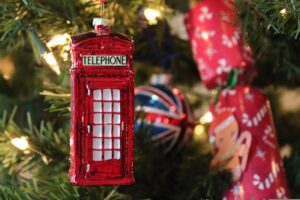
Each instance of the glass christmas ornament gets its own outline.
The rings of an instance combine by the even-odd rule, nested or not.
[[[152,139],[160,143],[164,148],[164,153],[174,152],[179,150],[189,142],[193,134],[194,120],[190,106],[184,94],[177,88],[173,88],[165,83],[170,82],[170,76],[164,75],[156,75],[152,77],[152,85],[146,86],[140,86],[135,89],[135,110],[137,114],[137,118],[135,125],[136,133],[142,125],[150,126],[153,134]]]
[[[213,121],[210,128],[210,140],[213,144],[215,148],[215,155],[211,165],[222,165],[226,168],[232,171],[234,181],[232,187],[225,195],[223,199],[230,200],[265,199],[286,199],[290,196],[285,175],[285,172],[281,158],[276,135],[275,127],[273,123],[272,115],[269,102],[265,96],[258,90],[252,87],[246,85],[242,85],[230,90],[222,90],[217,105],[212,105]]]
[[[72,47],[73,62],[71,70],[71,130],[70,147],[71,145],[70,160],[71,164],[69,172],[71,182],[76,185],[86,186],[99,185],[110,185],[131,184],[134,182],[133,171],[133,145],[134,123],[134,72],[131,64],[134,48],[134,44],[132,39],[121,34],[112,32],[107,20],[99,18],[95,18],[93,22],[95,29],[93,32],[84,33],[71,37],[72,42],[71,49]]]

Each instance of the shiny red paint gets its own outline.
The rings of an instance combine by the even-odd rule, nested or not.
[[[133,168],[133,147],[134,125],[134,71],[132,67],[132,60],[134,48],[134,44],[132,40],[126,36],[116,33],[111,32],[109,26],[101,26],[97,25],[94,32],[85,33],[72,37],[72,42],[71,46],[73,55],[73,63],[70,71],[71,75],[71,122],[70,145],[70,167],[69,172],[71,184],[83,186],[112,185],[130,184],[134,183]],[[83,56],[94,56],[126,56],[126,66],[84,66],[83,60]],[[110,111],[105,112],[104,103],[111,104]],[[104,134],[104,128],[108,130],[107,126],[111,128],[109,137]],[[104,94],[104,90],[111,95],[109,100],[105,100]],[[102,91],[99,94],[99,100],[95,100],[96,91]],[[111,123],[104,119],[106,115],[112,118]],[[120,122],[115,123],[114,116],[120,117]],[[120,131],[120,136],[116,136],[114,127]],[[119,111],[115,112],[115,105],[120,105]],[[95,135],[97,126],[100,130],[99,135]],[[96,119],[97,110],[102,110],[98,113],[100,117]],[[114,91],[119,91],[118,95],[114,95]],[[95,107],[97,102],[101,107]],[[107,139],[109,145],[105,144]],[[95,145],[97,141],[102,141]]]
[[[239,167],[244,163],[246,168],[241,168],[241,174],[237,180],[233,181],[231,188],[222,199],[231,200],[268,199],[286,199],[290,197],[288,186],[285,174],[285,170],[280,155],[280,150],[278,144],[276,133],[269,101],[265,95],[259,90],[248,85],[240,85],[232,89],[222,91],[217,104],[210,107],[214,118],[214,121],[210,128],[210,138],[215,148],[215,156],[222,149],[227,151],[227,153],[236,149],[226,162],[227,164],[235,158],[240,164],[234,166]],[[224,120],[224,114],[233,116],[236,121],[238,128],[233,128],[232,123]],[[246,144],[246,140],[240,140],[247,135],[251,137],[250,144]],[[247,145],[250,151],[245,151]],[[222,124],[217,122],[227,122]],[[239,138],[237,141],[233,138]]]
[[[233,0],[203,0],[198,3],[187,13],[185,21],[186,29],[188,33],[191,47],[196,64],[203,83],[208,89],[213,89],[220,85],[225,85],[227,77],[232,69],[239,69],[240,82],[247,82],[251,81],[252,77],[256,72],[256,68],[254,64],[250,47],[246,46],[243,41],[243,36],[237,25],[235,18],[237,11]]]

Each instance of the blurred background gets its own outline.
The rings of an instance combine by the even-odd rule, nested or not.
[[[110,21],[113,31],[132,36],[135,42],[134,67],[136,73],[135,86],[150,84],[151,75],[164,73],[172,75],[172,87],[176,87],[185,93],[191,105],[196,124],[191,142],[183,150],[165,155],[161,153],[161,149],[149,137],[151,129],[140,130],[136,135],[135,175],[137,182],[134,186],[108,187],[72,187],[68,181],[69,155],[70,80],[69,71],[71,65],[70,36],[93,30],[92,19],[100,16],[100,1],[86,0],[1,0],[0,6],[0,164],[0,199],[184,199],[199,199],[207,197],[221,199],[222,194],[229,189],[231,177],[230,173],[221,169],[210,169],[209,164],[212,157],[212,148],[208,141],[208,129],[212,119],[209,109],[210,100],[216,92],[206,89],[200,78],[190,45],[189,37],[184,24],[184,18],[188,11],[200,1],[193,0],[186,1],[174,0],[107,0],[104,15]],[[252,85],[263,90],[270,100],[280,146],[280,153],[285,162],[289,186],[293,197],[300,197],[300,73],[300,45],[299,41],[300,5],[299,1],[267,1],[262,0],[244,1],[235,0],[237,5],[236,22],[244,34],[244,40],[252,49],[258,69],[257,75]]]

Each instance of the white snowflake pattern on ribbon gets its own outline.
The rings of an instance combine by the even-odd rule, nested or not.
[[[240,38],[240,31],[238,30],[236,31],[235,31],[232,37],[229,36],[225,34],[222,34],[222,44],[227,47],[229,48],[233,48],[232,47],[237,45]]]
[[[199,71],[200,70],[204,70],[202,69],[206,68],[206,64],[205,64],[203,59],[201,58],[200,57],[197,61]]]
[[[199,20],[200,22],[204,22],[205,20],[209,20],[213,18],[213,14],[209,12],[209,11],[208,7],[205,6],[200,8],[201,12],[199,16]]]
[[[212,30],[213,31],[207,31],[203,30],[199,27],[196,27],[194,34],[194,37],[200,39],[208,40],[210,38],[214,37],[216,34],[216,32]]]
[[[257,127],[261,122],[266,115],[267,113],[267,109],[266,105],[263,105],[261,108],[256,114],[253,118],[250,118],[248,114],[244,113],[243,112],[243,116],[242,123],[247,125],[247,127]]]
[[[230,66],[227,65],[227,63],[226,59],[222,59],[224,58],[220,59],[219,58],[218,63],[219,65],[216,70],[217,74],[220,75],[224,73],[229,73],[231,69]]]
[[[207,58],[212,59],[213,55],[217,53],[218,51],[217,50],[212,47],[214,46],[210,46],[206,49],[205,54],[209,57]]]
[[[252,182],[254,186],[255,186],[260,190],[270,189],[272,184],[275,182],[275,178],[278,176],[280,169],[278,164],[277,163],[274,165],[275,167],[272,172],[268,173],[267,177],[265,179],[261,179],[261,178],[258,174],[254,174],[253,177],[253,182]]]
[[[240,186],[238,182],[236,185],[235,184],[231,190],[232,193],[235,197],[236,198],[239,196],[240,192]]]
[[[275,138],[272,127],[269,125],[268,124],[264,130],[263,141],[263,142],[270,147],[274,149],[276,149],[276,148],[275,144],[270,140],[274,140],[274,136]]]
[[[257,147],[257,151],[256,152],[255,157],[259,157],[260,158],[264,161],[265,161],[266,152],[261,149]]]
[[[253,184],[253,185],[258,187],[258,189],[263,190],[264,190],[264,184],[261,180],[260,176],[258,174],[254,174],[253,179],[254,179]]]
[[[207,73],[208,73],[208,69],[209,69],[207,66],[207,65],[202,58],[198,58],[197,61],[197,67],[201,74],[201,77],[203,81],[205,81],[209,79],[209,77]]]
[[[196,27],[196,29],[194,31],[194,37],[197,38],[202,38],[201,31],[200,27]]]

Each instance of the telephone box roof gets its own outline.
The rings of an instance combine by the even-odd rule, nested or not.
[[[97,35],[97,33],[93,32],[88,32],[84,33],[74,36],[71,37],[72,43],[72,45],[76,46],[80,45],[85,41],[89,39],[94,39]],[[106,35],[98,36],[101,37],[106,37],[108,36],[127,41],[129,44],[133,44],[134,42],[132,38],[127,36],[123,34],[112,32],[110,34]]]

